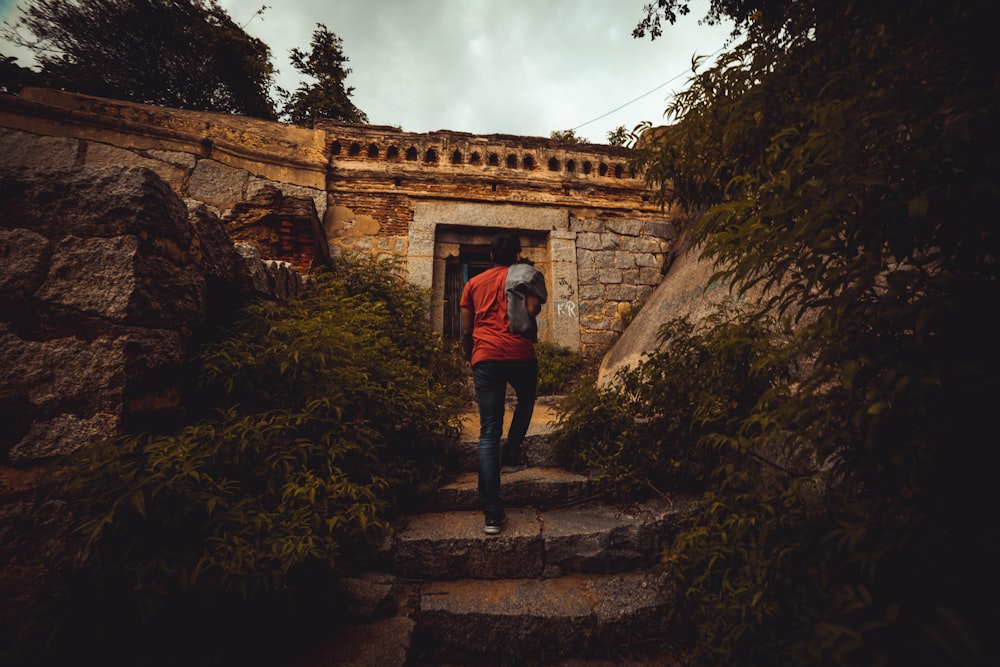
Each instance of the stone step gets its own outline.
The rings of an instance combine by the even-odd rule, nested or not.
[[[557,457],[553,435],[555,431],[553,426],[535,426],[526,436],[522,446],[528,458],[530,465],[534,467],[558,467],[560,463]],[[467,436],[460,440],[457,454],[459,471],[478,471],[478,440]]]
[[[517,507],[529,505],[535,507],[549,507],[579,503],[594,498],[596,491],[587,476],[569,472],[559,468],[530,467],[523,471],[501,474],[501,495],[507,507]],[[450,482],[427,494],[421,499],[420,510],[424,512],[437,512],[453,510],[473,510],[479,508],[478,493],[478,474],[474,471],[461,472]]]
[[[672,536],[689,503],[683,499],[670,502],[658,498],[624,507],[596,503],[559,509],[508,508],[508,520],[501,535],[484,535],[484,518],[480,511],[435,512],[401,517],[395,528],[391,548],[392,570],[399,576],[418,580],[471,578],[488,579],[540,577],[556,577],[566,573],[608,573],[640,569],[656,563],[663,547]]]
[[[472,579],[432,582],[422,586],[411,648],[411,660],[416,664],[490,665],[495,664],[549,664],[566,656],[589,657],[613,654],[617,648],[666,636],[668,629],[664,615],[671,599],[662,589],[659,577],[650,571],[598,575],[573,574],[551,579],[510,579],[487,581]]]

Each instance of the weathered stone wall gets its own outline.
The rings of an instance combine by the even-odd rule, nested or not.
[[[566,145],[549,139],[503,135],[480,136],[446,131],[421,134],[408,133],[389,127],[361,126],[326,121],[317,126],[326,130],[331,163],[327,188],[330,196],[325,232],[336,248],[404,259],[409,280],[432,290],[431,318],[436,326],[447,331],[443,267],[449,258],[455,259],[463,245],[482,245],[497,228],[516,229],[524,234],[523,244],[543,247],[532,259],[545,271],[552,298],[540,317],[540,338],[590,353],[602,353],[624,329],[623,314],[636,309],[660,281],[677,232],[673,223],[650,199],[643,180],[629,170],[627,149],[596,145]]]
[[[618,339],[624,328],[626,314],[637,311],[663,279],[664,264],[677,233],[673,224],[654,220],[618,219],[571,219],[571,226],[578,230],[576,240],[579,289],[578,301],[581,312],[584,344],[595,349],[605,350]]]
[[[205,323],[208,312],[227,311],[249,296],[292,296],[302,289],[303,279],[286,263],[262,262],[253,245],[234,245],[221,220],[203,205],[186,205],[156,173],[143,167],[119,167],[56,169],[11,169],[0,166],[0,424],[0,464],[33,465],[129,429],[144,430],[170,424],[182,412],[182,377],[191,337]]]
[[[141,166],[153,170],[183,198],[205,204],[221,218],[239,202],[247,201],[266,188],[276,188],[285,195],[312,198],[320,220],[326,213],[325,185],[327,164],[321,132],[232,115],[169,109],[41,89],[28,89],[17,96],[0,95],[0,152],[4,164],[10,168],[40,166],[65,169],[112,166]]]
[[[626,149],[591,144],[569,145],[543,138],[449,132],[407,133],[394,128],[324,121],[312,130],[236,116],[161,108],[39,89],[27,89],[18,96],[0,95],[0,149],[10,166],[44,165],[69,168],[115,165],[144,166],[156,172],[186,201],[202,203],[254,241],[265,256],[289,246],[291,255],[280,255],[307,271],[301,234],[312,222],[307,212],[290,224],[286,215],[268,215],[258,204],[290,197],[309,198],[314,204],[321,237],[331,253],[346,251],[399,260],[408,280],[431,290],[430,319],[445,332],[450,311],[446,308],[444,266],[466,247],[479,245],[501,227],[519,231],[535,252],[534,259],[545,267],[552,299],[541,316],[541,339],[595,354],[603,352],[625,328],[623,315],[636,309],[661,280],[677,234],[672,217],[651,203],[643,180],[629,171]],[[268,230],[258,229],[267,220],[278,227]]]

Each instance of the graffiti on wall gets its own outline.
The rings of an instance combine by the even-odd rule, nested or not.
[[[572,301],[556,300],[552,302],[556,316],[574,317],[578,317],[578,311],[577,304]]]

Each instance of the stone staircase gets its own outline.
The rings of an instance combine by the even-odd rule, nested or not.
[[[533,467],[501,476],[501,489],[509,518],[500,536],[486,536],[477,498],[476,441],[468,434],[463,443],[463,472],[397,521],[392,542],[383,549],[386,574],[370,576],[368,584],[392,599],[379,619],[344,629],[320,650],[294,663],[294,667],[343,666],[409,667],[531,665],[594,667],[616,665],[682,665],[682,654],[665,643],[670,634],[664,615],[671,598],[664,593],[657,567],[663,547],[689,504],[686,499],[650,499],[625,506],[602,502],[587,477],[556,468],[549,436],[552,425],[543,421],[532,425],[525,446]]]

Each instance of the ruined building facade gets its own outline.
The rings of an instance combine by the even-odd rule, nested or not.
[[[593,354],[603,352],[624,328],[624,321],[661,281],[677,235],[673,219],[653,203],[641,177],[630,170],[626,149],[586,144],[564,144],[543,138],[449,132],[409,133],[390,127],[321,122],[312,130],[231,115],[176,110],[40,89],[27,89],[17,96],[0,95],[0,159],[6,166],[79,168],[88,166],[131,165],[150,167],[185,199],[207,204],[220,214],[234,238],[254,241],[264,258],[289,261],[304,274],[312,264],[344,251],[395,259],[408,281],[431,290],[429,313],[434,326],[447,336],[456,337],[459,326],[457,300],[464,281],[489,264],[488,243],[495,231],[508,228],[521,234],[523,253],[545,273],[551,298],[539,318],[541,340]]]

